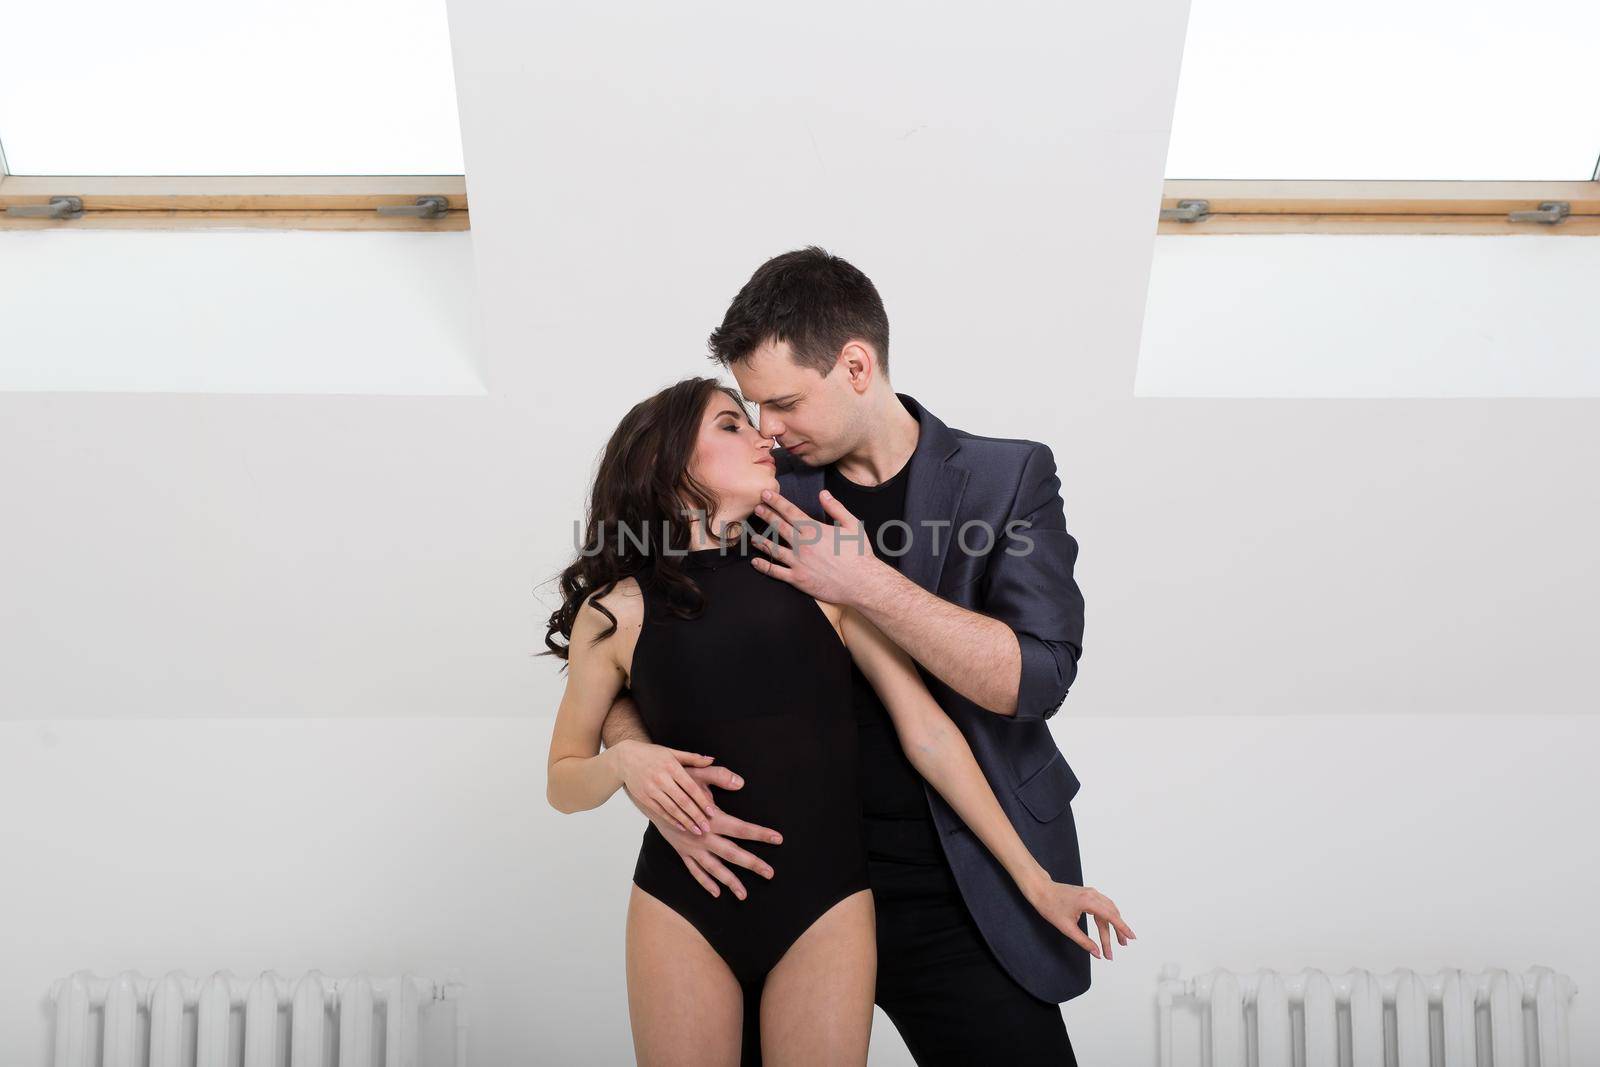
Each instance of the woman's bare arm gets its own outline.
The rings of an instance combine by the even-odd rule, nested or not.
[[[593,639],[606,628],[608,620],[587,600],[576,617],[568,644],[566,687],[556,715],[548,757],[547,800],[558,810],[569,813],[599,807],[623,784],[615,766],[615,748],[600,753],[601,727],[616,695],[623,689],[627,676],[613,653],[619,643],[611,638],[596,645]]]
[[[547,799],[556,809],[570,813],[600,806],[622,786],[629,798],[666,833],[667,826],[700,838],[710,832],[710,820],[715,811],[709,789],[689,774],[689,768],[709,768],[711,758],[662,746],[643,739],[620,737],[602,753],[599,749],[604,720],[627,680],[625,634],[637,634],[642,609],[634,581],[628,578],[602,600],[616,618],[617,630],[596,645],[593,639],[610,627],[612,621],[587,600],[575,619],[568,645],[567,684],[553,730],[548,768]]]
[[[909,656],[855,609],[843,609],[841,631],[853,658],[886,706],[908,759],[998,860],[1036,910],[1076,943],[1099,957],[1102,951],[1077,927],[1078,916],[1087,910],[1099,920],[1107,957],[1111,953],[1106,925],[1115,927],[1120,944],[1133,935],[1110,900],[1091,888],[1058,884],[1030,852],[1001,807],[963,734],[933,698]]]

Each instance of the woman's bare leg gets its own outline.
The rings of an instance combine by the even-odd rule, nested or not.
[[[740,1061],[743,1005],[742,990],[725,962],[687,920],[660,901],[635,886],[631,892],[626,925],[626,963],[629,1005],[636,1059],[640,1067],[736,1067]]]
[[[763,1063],[769,1067],[793,1065],[865,1065],[871,1028],[876,970],[874,902],[870,890],[862,890],[838,902],[796,940],[766,978],[761,1007],[761,1042]]]

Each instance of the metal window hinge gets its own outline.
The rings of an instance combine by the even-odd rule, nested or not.
[[[1160,221],[1195,222],[1205,219],[1209,214],[1209,202],[1205,200],[1180,200],[1175,208],[1161,208],[1159,215]]]
[[[6,207],[6,214],[11,217],[62,219],[74,219],[82,216],[84,212],[81,198],[76,196],[51,197],[47,205],[14,205]]]
[[[1547,224],[1558,223],[1570,215],[1570,202],[1541,202],[1536,210],[1513,211],[1508,214],[1508,221],[1517,222],[1535,222]]]
[[[400,216],[426,218],[437,218],[445,216],[449,209],[447,197],[431,195],[417,197],[414,205],[384,205],[376,208],[377,214],[385,216]]]

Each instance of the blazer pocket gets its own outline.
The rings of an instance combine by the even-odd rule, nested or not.
[[[940,580],[935,589],[936,595],[947,598],[957,592],[975,584],[984,577],[985,571],[979,567],[967,573],[955,572],[949,572],[941,576]]]
[[[1045,765],[1016,787],[1014,793],[1034,817],[1042,822],[1048,822],[1058,816],[1080,789],[1080,783],[1062,754],[1058,751]]]

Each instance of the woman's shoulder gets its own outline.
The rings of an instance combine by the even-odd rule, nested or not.
[[[617,579],[609,590],[592,592],[585,600],[585,608],[592,609],[602,607],[616,620],[619,630],[629,626],[636,628],[643,618],[643,600],[639,580],[632,574]]]
[[[591,655],[598,655],[621,670],[625,678],[630,674],[633,651],[642,628],[643,608],[638,582],[630,575],[616,580],[611,589],[591,592],[584,600],[573,623],[569,643],[569,662],[575,662],[574,653],[588,663]]]

